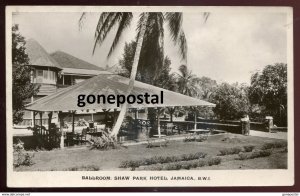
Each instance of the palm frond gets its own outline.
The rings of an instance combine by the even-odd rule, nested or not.
[[[169,12],[165,14],[166,19],[168,23],[169,28],[172,39],[175,42],[177,42],[181,30],[182,22],[183,16],[182,18],[182,13],[178,12]]]
[[[209,12],[205,12],[203,13],[204,21],[205,22],[206,22],[210,14]]]
[[[137,24],[136,33],[137,31],[136,39],[139,37],[143,23],[145,19],[145,15],[146,16],[144,12],[143,12],[139,15],[139,19]],[[148,20],[146,23],[146,30],[148,25]],[[148,19],[149,21],[149,18]]]
[[[101,45],[105,39],[107,35],[111,30],[113,26],[117,25],[120,19],[121,19],[122,13],[120,12],[112,12],[108,14],[104,22],[102,22],[101,17],[100,15],[100,17],[95,34],[95,42],[93,50],[93,54],[94,54],[96,47],[97,43],[99,45]],[[103,24],[102,25],[100,24],[99,26],[99,22]],[[99,30],[98,26],[101,27]]]
[[[79,24],[79,31],[82,29],[84,20],[86,19],[86,14],[88,13],[84,12],[83,12],[78,22]]]
[[[186,64],[187,62],[187,50],[188,52],[187,42],[184,31],[182,30],[180,34],[178,42],[179,42],[179,48],[182,58],[183,61],[184,59]]]
[[[117,45],[121,36],[123,31],[129,26],[132,20],[133,16],[131,12],[125,12],[122,17],[121,21],[120,21],[118,29],[113,42],[108,54],[108,58],[110,56]]]

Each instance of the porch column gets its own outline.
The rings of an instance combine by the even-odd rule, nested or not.
[[[33,128],[35,125],[35,117],[36,113],[37,112],[33,111]]]
[[[114,120],[113,118],[113,125],[114,127],[117,119],[117,109],[114,109],[113,116]]]
[[[158,137],[161,138],[161,134],[160,125],[160,111],[157,107],[157,119],[158,133]]]
[[[34,123],[35,117],[34,118],[35,113],[34,115],[35,112],[33,112],[35,111],[31,112],[31,118],[32,116],[31,120],[32,118],[32,124],[31,122],[32,127],[34,127]],[[33,100],[33,96],[31,96],[31,103],[32,103],[34,99]],[[31,82],[32,82],[32,81],[31,80]]]
[[[72,111],[72,131],[73,135],[75,132],[74,128],[75,114],[76,111]]]
[[[61,134],[60,143],[60,148],[63,149],[64,147],[64,138],[63,123],[63,115],[61,111],[60,110],[58,114],[60,129]]]
[[[135,116],[135,120],[137,120],[138,116],[138,109],[135,109],[135,114],[134,114]]]
[[[42,114],[44,113],[40,112],[39,115],[40,113],[40,131],[43,136],[42,123]]]
[[[50,128],[52,119],[53,112],[49,112],[48,115],[48,129],[50,132]]]
[[[197,113],[195,109],[194,116],[194,130],[198,129],[197,128]]]

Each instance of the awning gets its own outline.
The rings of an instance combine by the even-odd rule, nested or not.
[[[102,74],[77,84],[61,90],[57,92],[37,100],[34,102],[27,105],[26,109],[33,111],[65,111],[76,110],[99,109],[118,109],[117,104],[105,104],[101,103],[87,104],[83,107],[79,107],[77,104],[79,95],[105,95],[106,97],[111,94],[116,96],[119,95],[125,95],[129,85],[129,79],[121,76],[109,74]],[[135,81],[133,89],[131,93],[133,95],[146,94],[144,93],[160,95],[163,90],[164,97],[163,104],[145,104],[147,103],[140,104],[136,103],[132,104],[128,104],[128,108],[158,107],[185,106],[204,106],[213,107],[216,105],[205,101],[184,95],[182,94],[167,90],[137,81]]]

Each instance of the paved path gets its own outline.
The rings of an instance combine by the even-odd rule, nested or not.
[[[250,130],[250,136],[266,137],[268,138],[283,139],[287,140],[287,132],[278,132],[274,133],[264,132],[260,131]]]

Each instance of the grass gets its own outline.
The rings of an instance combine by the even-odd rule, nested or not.
[[[103,171],[127,170],[130,168],[119,168],[121,163],[128,160],[137,161],[144,159],[150,159],[155,156],[158,157],[179,157],[200,152],[207,154],[206,158],[209,157],[216,157],[220,152],[220,150],[234,148],[240,146],[246,153],[246,148],[250,149],[251,147],[244,147],[247,146],[255,146],[255,149],[265,145],[265,143],[276,143],[272,145],[268,144],[268,146],[280,146],[276,142],[283,143],[285,141],[276,139],[231,134],[211,135],[206,141],[198,142],[170,141],[167,147],[159,148],[146,148],[147,144],[141,145],[133,145],[126,148],[111,149],[106,151],[96,150],[91,150],[87,147],[79,148],[73,148],[57,149],[49,151],[39,151],[34,153],[33,160],[35,164],[31,166],[22,166],[15,168],[15,171],[49,171],[54,170],[59,171],[63,171],[67,168],[79,171],[79,169],[88,170],[91,166],[95,166]],[[236,155],[223,156],[220,164],[216,165],[205,165],[201,167],[197,167],[186,165],[181,167],[181,169],[187,168],[194,169],[237,169],[244,168],[245,164],[249,168],[253,169],[258,168],[262,168],[266,169],[279,167],[283,167],[287,159],[286,156],[287,155],[286,150],[282,148],[280,163],[272,164],[273,154],[267,157],[263,157],[252,159],[242,160],[235,160]],[[153,167],[158,164],[152,164]],[[228,138],[225,141],[224,138]],[[228,142],[229,140],[234,142]],[[276,149],[281,150],[281,148]]]

